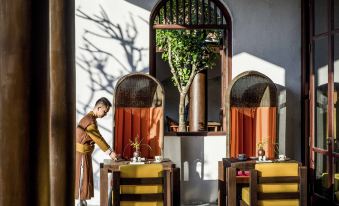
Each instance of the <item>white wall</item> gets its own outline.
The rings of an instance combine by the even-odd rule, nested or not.
[[[113,99],[113,92],[115,84],[122,75],[135,71],[148,72],[148,44],[149,40],[148,21],[150,12],[147,9],[151,8],[150,1],[142,0],[137,1],[139,6],[124,0],[115,0],[111,1],[107,0],[76,0],[76,8],[95,20],[99,20],[102,16],[102,11],[106,12],[109,19],[107,23],[97,22],[79,17],[84,15],[76,10],[76,61],[77,65],[76,69],[77,117],[78,122],[82,116],[90,111],[99,97],[104,96],[111,100]],[[88,202],[89,205],[99,205],[99,182],[100,178],[99,169],[99,163],[108,158],[97,146],[93,154],[93,161],[95,197]],[[106,117],[98,120],[99,130],[108,143],[112,145],[113,134],[112,133],[112,111],[110,111]],[[110,24],[106,32],[103,26]]]
[[[278,86],[280,95],[279,98],[279,139],[280,151],[286,153],[287,156],[300,160],[301,156],[300,149],[301,151],[301,106],[300,102],[301,96],[300,92],[301,84],[301,6],[300,0],[223,0],[230,10],[233,20],[233,52],[232,77],[234,77],[242,72],[249,70],[256,70],[266,75],[274,81]]]

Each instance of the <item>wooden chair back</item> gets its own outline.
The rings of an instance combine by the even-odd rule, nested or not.
[[[133,153],[134,151],[130,144],[130,141],[134,141],[137,136],[142,143],[140,150],[142,157],[151,158],[158,155],[163,155],[164,139],[163,141],[164,125],[164,89],[158,80],[148,74],[138,73],[131,73],[120,78],[116,85],[114,99],[113,111],[114,121],[114,149],[117,153],[122,155],[126,159],[133,157]]]
[[[298,163],[265,163],[267,167],[263,169],[267,170],[271,168],[271,171],[263,171],[257,168],[250,170],[249,197],[250,206],[254,206],[259,205],[259,201],[274,200],[294,200],[298,199],[299,206],[307,206],[307,168],[303,166],[299,166]],[[242,199],[241,205],[247,205]],[[294,171],[296,167],[296,176]],[[273,174],[278,173],[276,176]],[[275,170],[274,167],[278,167]]]
[[[113,172],[113,206],[128,205],[135,205],[162,206],[166,206],[167,202],[167,183],[166,178],[169,172],[168,170],[163,170],[161,164],[153,164],[149,165],[124,165],[120,167],[120,171]]]

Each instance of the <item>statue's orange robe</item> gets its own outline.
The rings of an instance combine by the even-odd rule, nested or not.
[[[81,200],[89,199],[94,196],[93,174],[92,163],[92,151],[93,153],[95,143],[99,146],[101,150],[106,151],[111,148],[110,147],[101,135],[97,127],[96,118],[93,112],[90,112],[80,120],[76,130],[76,163],[75,186],[75,199],[79,199],[79,194]],[[82,173],[82,178],[80,177]]]

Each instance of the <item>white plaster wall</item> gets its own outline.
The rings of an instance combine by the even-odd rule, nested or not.
[[[290,157],[300,160],[301,156],[301,119],[300,89],[301,87],[301,6],[300,0],[224,0],[224,1],[231,13],[233,21],[233,50],[232,77],[248,70],[255,70],[264,74],[270,78],[277,84],[279,91],[279,128],[278,135],[279,139],[280,151]]]
[[[113,101],[113,93],[115,84],[120,77],[125,74],[136,71],[141,72],[148,72],[148,44],[149,40],[148,21],[150,12],[147,10],[152,7],[154,1],[139,0],[135,2],[122,0],[76,0],[76,64],[76,80],[77,122],[81,119],[83,115],[91,111],[97,99],[103,96]],[[90,201],[87,201],[89,205],[99,205],[99,182],[100,178],[99,169],[99,164],[103,159],[108,158],[97,146],[93,154],[93,164],[95,195]],[[110,111],[106,117],[102,119],[98,119],[99,129],[101,133],[108,143],[112,145],[113,134],[112,131],[112,111]],[[104,10],[110,20],[105,23],[82,18],[81,10],[92,19],[99,20],[102,16]],[[103,24],[110,25],[105,32]]]

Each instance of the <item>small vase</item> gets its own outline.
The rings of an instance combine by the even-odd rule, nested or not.
[[[265,150],[262,148],[264,147],[260,147],[258,150],[258,156],[260,157],[261,156],[265,156]]]
[[[133,153],[133,157],[138,158],[140,155],[140,151],[139,150],[135,150]]]

